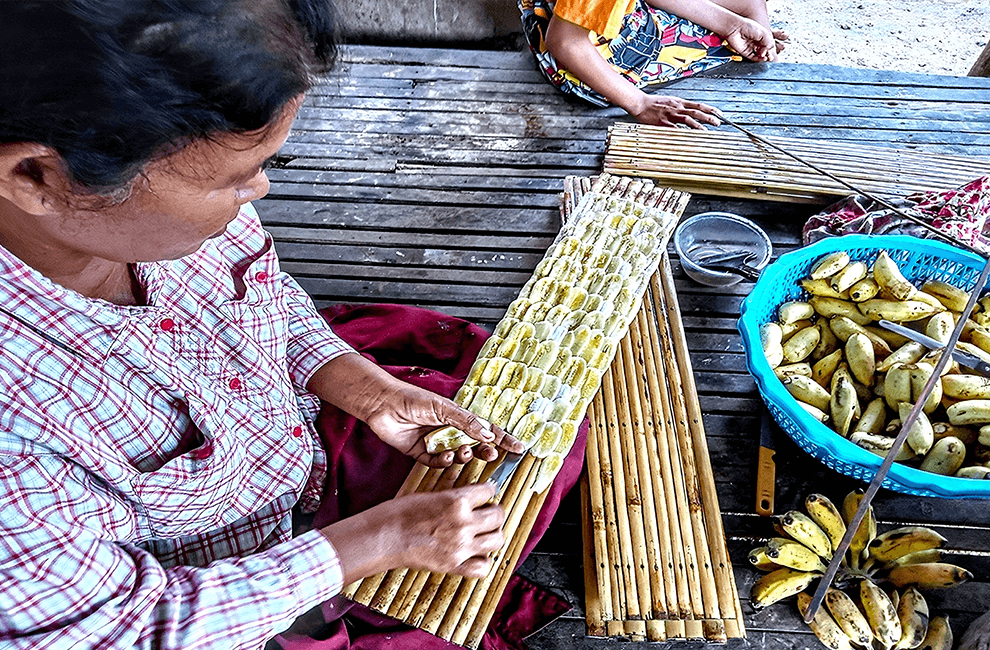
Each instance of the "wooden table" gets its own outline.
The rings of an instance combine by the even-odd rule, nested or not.
[[[593,175],[600,170],[607,126],[627,116],[619,109],[598,110],[567,100],[541,78],[529,53],[409,48],[346,47],[340,74],[311,92],[271,175],[272,193],[257,205],[287,269],[322,307],[335,302],[399,302],[429,307],[491,327],[516,295],[560,226],[556,197],[566,175]],[[779,63],[737,64],[670,86],[668,93],[710,103],[759,134],[825,139],[985,157],[990,143],[990,79],[950,77]],[[760,399],[745,366],[735,322],[749,283],[715,291],[693,283],[675,269],[725,525],[746,617],[748,639],[729,642],[731,648],[801,648],[817,646],[791,605],[754,612],[747,601],[754,574],[745,563],[745,552],[772,533],[769,522],[752,513]],[[933,609],[950,614],[957,636],[976,615],[990,608],[990,501],[918,499],[883,491],[876,502],[881,527],[907,522],[936,526],[950,541],[957,562],[977,574],[974,582],[929,598]],[[557,519],[521,572],[569,599],[575,609],[530,639],[531,648],[612,648],[616,641],[585,638],[578,500],[575,492],[564,502]],[[811,459],[778,430],[777,511],[785,512],[815,490],[839,499],[856,484]],[[777,255],[798,246],[800,226],[819,207],[694,195],[686,214],[722,208],[754,219],[769,232]],[[699,641],[670,642],[677,648],[702,647]],[[626,643],[624,648],[664,645]]]

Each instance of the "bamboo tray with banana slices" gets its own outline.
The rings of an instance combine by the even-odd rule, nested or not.
[[[454,401],[505,429],[527,445],[529,452],[496,499],[506,508],[505,545],[497,554],[493,570],[485,578],[477,579],[397,568],[348,586],[343,593],[358,602],[452,642],[472,648],[478,647],[550,486],[575,439],[577,430],[638,309],[689,195],[635,179],[602,175],[585,194],[481,351]],[[419,466],[410,473],[401,492],[428,491],[485,480],[499,463],[477,461],[441,470]],[[427,441],[431,450],[452,449],[473,441],[457,429],[445,428],[432,433]]]

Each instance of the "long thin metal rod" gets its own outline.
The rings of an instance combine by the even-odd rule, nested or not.
[[[932,373],[908,416],[902,424],[901,430],[895,439],[876,474],[870,483],[831,560],[804,615],[805,622],[810,623],[820,607],[826,592],[831,585],[843,559],[874,497],[881,485],[932,391],[936,382],[940,380],[942,372],[952,355],[943,351],[953,351],[980,294],[990,277],[990,258],[986,262],[966,305],[939,358]]]
[[[849,189],[879,204],[906,219],[926,229],[941,238],[954,245],[976,253],[983,257],[985,253],[970,244],[958,240],[940,231],[922,219],[907,213],[893,205],[889,202],[850,183],[817,166],[809,161],[758,135],[719,113],[718,117],[724,123],[737,129],[751,138],[788,156]]]

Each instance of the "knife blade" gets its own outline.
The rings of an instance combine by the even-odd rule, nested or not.
[[[900,335],[933,350],[938,350],[946,347],[941,343],[933,338],[902,325],[885,320],[880,320],[879,325],[885,329]],[[973,369],[985,376],[990,377],[990,364],[967,352],[957,349],[953,349],[952,358],[960,364]]]
[[[500,490],[509,480],[524,457],[526,453],[507,453],[500,464],[496,468],[488,480],[496,486],[496,491]]]
[[[775,463],[774,458],[775,452],[773,434],[768,409],[764,407],[761,420],[760,443],[758,458],[756,494],[756,504],[755,509],[756,513],[762,516],[771,516],[774,511],[775,485]]]

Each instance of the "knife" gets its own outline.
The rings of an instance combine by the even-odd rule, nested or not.
[[[774,442],[768,409],[764,407],[761,420],[760,441],[758,456],[756,495],[756,513],[762,516],[771,516],[774,510],[775,480]]]
[[[488,480],[496,486],[496,491],[499,491],[509,480],[524,457],[526,453],[507,453],[500,464],[496,468]]]
[[[879,325],[885,329],[900,335],[933,350],[939,350],[945,347],[942,343],[926,335],[902,325],[885,320],[880,320]],[[958,349],[953,349],[952,358],[960,364],[973,369],[985,376],[990,377],[990,363],[985,362],[975,355]]]

